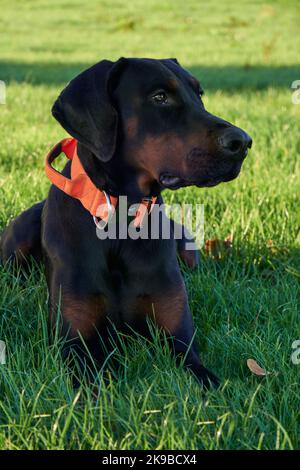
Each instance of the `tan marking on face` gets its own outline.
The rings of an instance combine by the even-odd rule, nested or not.
[[[138,118],[133,116],[128,119],[127,118],[126,124],[126,128],[125,126],[126,133],[129,138],[134,138],[137,136],[138,130]]]
[[[200,87],[200,83],[199,82],[196,78],[192,77],[190,77],[189,80],[193,87],[197,89]]]
[[[138,174],[137,179],[137,183],[138,187],[142,194],[147,195],[149,195],[151,186],[153,183],[153,176],[147,171],[142,171]]]
[[[195,170],[206,172],[208,168],[215,164],[214,160],[211,156],[215,154],[215,145],[212,139],[208,139],[204,133],[191,133],[183,137],[179,137],[175,132],[169,132],[159,136],[146,136],[144,140],[137,146],[134,144],[128,147],[125,158],[137,171],[138,176],[137,183],[139,188],[143,194],[148,194],[154,181],[158,181],[161,172],[168,172],[180,176],[188,178],[194,174]],[[203,151],[203,155],[194,160],[186,158],[190,151],[195,148],[199,148]]]
[[[62,314],[64,319],[70,328],[70,332],[72,336],[77,336],[79,331],[84,339],[88,339],[96,333],[96,329],[100,327],[104,323],[106,308],[104,297],[96,296],[85,299],[80,299],[75,296],[64,294],[62,302]]]
[[[145,137],[144,141],[137,144],[129,145],[126,150],[125,158],[129,164],[133,166],[137,173],[137,184],[141,192],[146,195],[150,193],[153,182],[158,180],[162,166],[169,167],[171,163],[169,165],[166,159],[166,155],[170,152],[172,156],[175,153],[174,157],[178,156],[180,151],[177,147],[179,144],[179,139],[175,135],[165,134],[162,136],[149,136]],[[173,165],[177,165],[175,161]]]
[[[184,150],[185,146],[184,142],[174,133],[167,133],[161,136],[147,136],[132,155],[131,162],[134,158],[134,164],[137,169],[148,171],[153,177],[157,177],[162,167],[166,167],[171,164],[180,169],[180,160]]]
[[[172,78],[172,79],[167,80],[166,85],[167,83],[167,86],[170,90],[175,91],[179,88],[179,84],[177,80]]]

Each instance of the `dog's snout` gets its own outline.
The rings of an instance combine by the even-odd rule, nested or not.
[[[235,156],[235,155],[240,156],[244,156],[248,148],[251,148],[252,144],[252,140],[250,136],[245,132],[240,129],[236,128],[230,128],[225,130],[219,138],[219,143],[223,150],[230,155]]]

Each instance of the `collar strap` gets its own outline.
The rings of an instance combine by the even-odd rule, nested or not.
[[[105,191],[97,188],[86,173],[80,161],[77,151],[77,140],[73,138],[65,138],[53,147],[46,157],[45,168],[46,175],[52,183],[62,191],[68,195],[79,200],[84,207],[94,218],[95,224],[98,218],[105,222],[105,226],[108,222],[110,217],[117,206],[118,202],[118,198],[107,194]],[[134,226],[141,226],[144,218],[152,209],[156,201],[156,197],[142,199],[135,213]],[[67,178],[55,169],[52,165],[53,161],[63,152],[71,162],[71,178]]]

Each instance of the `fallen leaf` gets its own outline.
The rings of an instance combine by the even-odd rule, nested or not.
[[[210,239],[205,241],[205,251],[208,256],[210,256],[215,259],[221,259],[227,251],[228,252],[232,247],[232,239],[231,234],[224,239],[225,240],[215,239]]]
[[[247,365],[251,372],[256,375],[259,376],[265,376],[269,373],[266,370],[261,368],[254,359],[248,359],[247,361]]]

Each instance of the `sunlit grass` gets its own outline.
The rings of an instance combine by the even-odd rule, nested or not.
[[[245,128],[253,138],[254,144],[237,181],[208,190],[191,188],[165,194],[167,202],[205,203],[205,238],[233,237],[233,249],[218,262],[202,253],[201,265],[195,273],[183,268],[203,360],[223,380],[221,389],[203,395],[193,378],[175,365],[167,349],[162,347],[154,330],[152,345],[137,338],[125,342],[114,354],[120,365],[118,371],[111,366],[104,382],[100,371],[93,389],[83,384],[79,390],[73,391],[67,370],[60,358],[60,343],[49,346],[47,334],[47,294],[43,273],[35,269],[25,281],[4,266],[0,271],[0,339],[7,343],[7,365],[0,365],[0,448],[5,449],[277,449],[299,448],[299,367],[291,363],[292,342],[300,337],[299,306],[300,252],[300,225],[299,192],[300,188],[299,139],[300,106],[292,105],[290,83],[300,77],[298,44],[295,38],[299,36],[299,10],[297,1],[249,2],[201,2],[193,0],[183,2],[157,1],[89,1],[84,7],[82,2],[40,0],[23,2],[2,0],[1,4],[0,33],[0,78],[7,84],[7,104],[0,107],[0,228],[25,208],[46,196],[49,185],[43,172],[43,159],[50,146],[66,135],[49,114],[53,101],[67,81],[87,66],[103,58],[115,59],[121,56],[176,57],[202,81],[206,90],[204,101],[210,111]],[[254,357],[269,373],[266,377],[254,377],[245,365],[248,357]]]

